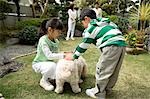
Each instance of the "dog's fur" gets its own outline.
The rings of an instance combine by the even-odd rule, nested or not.
[[[87,70],[87,65],[84,59],[82,58],[84,57],[79,57],[79,59],[76,59],[73,61],[62,59],[59,60],[57,64],[56,71],[56,87],[55,92],[58,93],[62,93],[63,91],[63,87],[65,82],[66,82],[70,83],[72,90],[74,93],[78,93],[81,92],[81,88],[79,88],[79,83],[83,82],[82,81],[81,77],[84,78],[85,78]]]

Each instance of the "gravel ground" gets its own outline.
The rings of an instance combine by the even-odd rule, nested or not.
[[[23,64],[18,62],[14,60],[15,61],[11,60],[11,59],[15,57],[24,55],[32,52],[36,50],[37,49],[33,46],[23,45],[12,45],[7,47],[6,47],[2,49],[1,48],[0,55],[0,78],[1,78],[7,74],[11,72],[14,72],[20,69],[20,67],[24,66],[23,65]]]
[[[23,45],[13,45],[9,46],[5,48],[3,48],[0,52],[0,54],[8,57],[8,58],[12,58],[17,56],[20,55],[26,54],[32,52],[36,50],[35,46]]]

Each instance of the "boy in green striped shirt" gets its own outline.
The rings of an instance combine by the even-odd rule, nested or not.
[[[93,44],[97,46],[101,51],[101,56],[97,64],[96,65],[96,75],[95,73],[96,79],[96,83],[94,88],[88,89],[86,90],[86,94],[91,97],[101,99],[105,99],[106,95],[107,94],[112,91],[112,89],[114,86],[117,80],[120,68],[121,67],[125,52],[125,48],[126,44],[121,32],[118,28],[117,25],[112,22],[107,18],[96,18],[96,14],[93,10],[89,9],[83,9],[81,13],[80,18],[85,29],[83,33],[83,38],[82,42],[78,45],[74,53],[73,52],[73,57],[72,55],[65,57],[66,59],[71,60],[78,59],[78,57],[84,53],[87,49],[90,44]]]

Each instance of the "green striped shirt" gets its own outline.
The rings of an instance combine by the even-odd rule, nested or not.
[[[88,24],[88,28],[85,29],[83,33],[83,37],[84,36],[82,41],[77,47],[74,53],[74,59],[76,59],[87,50],[88,47],[91,43],[95,45],[99,48],[101,48],[112,45],[121,46],[126,46],[125,40],[123,36],[121,31],[118,29],[117,25],[110,21],[109,18],[99,18],[95,19],[92,19],[90,23]]]

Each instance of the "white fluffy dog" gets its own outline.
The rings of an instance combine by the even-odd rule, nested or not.
[[[78,57],[80,58],[73,61],[62,59],[59,60],[57,64],[56,71],[56,87],[55,92],[58,93],[62,93],[63,91],[63,87],[65,82],[66,82],[70,83],[72,90],[74,93],[78,93],[81,92],[81,88],[79,87],[79,83],[82,83],[83,82],[81,78],[82,77],[84,78],[86,75],[87,69],[87,65],[84,59],[82,58],[84,57]]]

